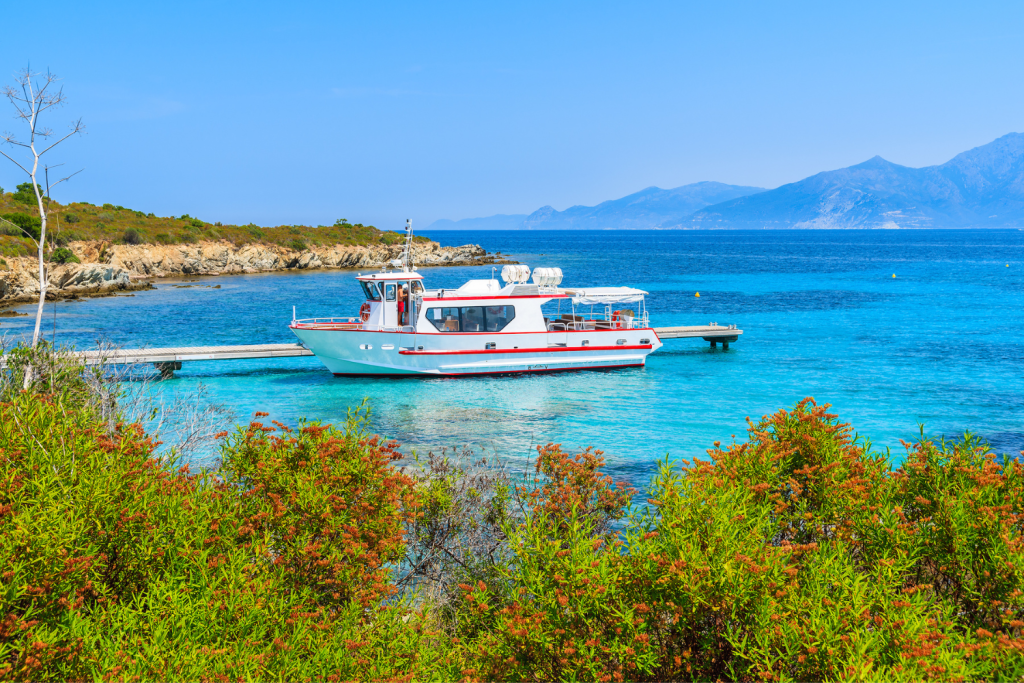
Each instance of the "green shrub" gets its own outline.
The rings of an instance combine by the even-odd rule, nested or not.
[[[297,238],[291,240],[287,245],[292,249],[300,252],[306,250],[307,246],[306,242],[301,239]]]
[[[1021,591],[1024,556],[1024,468],[1015,460],[1003,467],[971,437],[957,444],[920,443],[909,449],[906,463],[895,471],[823,408],[808,400],[750,426],[750,441],[708,451],[713,460],[663,464],[650,489],[647,507],[637,509],[613,543],[593,520],[593,509],[626,510],[625,505],[597,475],[577,466],[570,487],[543,487],[534,495],[528,520],[510,536],[517,559],[494,586],[465,586],[463,675],[486,679],[746,680],[955,679],[1013,678],[1024,673],[1024,596]],[[550,445],[539,463],[564,463],[566,456]]]
[[[195,228],[203,228],[206,224],[202,220],[193,218],[189,221],[190,225]]]
[[[422,616],[404,601],[384,601],[394,593],[387,568],[400,551],[402,527],[415,505],[410,479],[392,468],[394,446],[366,434],[355,420],[337,430],[312,424],[280,434],[256,421],[230,438],[220,476],[152,458],[153,444],[136,425],[118,425],[112,433],[65,399],[21,394],[0,406],[0,440],[5,454],[0,482],[0,562],[4,568],[3,629],[0,633],[0,675],[4,680],[79,679],[104,677],[195,680],[213,678],[362,680],[402,676],[412,669],[431,670],[437,662],[423,662],[429,630]]]
[[[41,220],[37,217],[22,213],[9,213],[1,216],[7,223],[1,224],[4,230],[4,234],[20,237],[30,236],[34,239],[38,240],[41,233]]]
[[[79,239],[77,233],[69,231],[63,231],[55,234],[52,241],[54,245],[64,247],[68,246],[70,243]]]
[[[114,210],[117,208],[112,204],[108,203],[104,203],[102,206],[103,209]]]
[[[148,213],[146,217],[152,219],[156,218],[155,214],[153,213]]]
[[[33,186],[31,182],[18,184],[16,190],[12,195],[12,199],[17,202],[32,204],[37,204],[36,194],[33,190]],[[43,188],[37,185],[36,187],[41,195],[43,194]]]
[[[80,219],[78,215],[73,213],[65,213],[64,216],[64,220],[68,223],[73,224],[79,222]]]
[[[247,231],[254,237],[258,239],[264,238],[266,234],[263,230],[256,226],[252,224],[246,226]]]
[[[1017,680],[1024,672],[1024,467],[1014,459],[1002,464],[970,435],[955,443],[920,441],[896,469],[811,399],[750,425],[747,441],[709,450],[710,460],[663,462],[643,503],[632,505],[634,491],[604,475],[601,453],[589,450],[573,455],[552,444],[538,450],[535,477],[510,492],[501,476],[489,483],[441,458],[399,465],[398,445],[368,434],[358,413],[338,428],[302,422],[297,429],[255,421],[227,436],[218,470],[195,473],[171,459],[154,459],[152,442],[137,425],[103,424],[82,400],[81,367],[58,365],[34,385],[59,389],[45,396],[20,391],[19,367],[52,367],[15,350],[0,408],[0,560],[5,573],[0,608],[0,678],[21,680],[101,678],[259,679],[684,680]],[[430,578],[421,591],[401,593],[395,575]]]
[[[157,233],[154,237],[156,242],[160,244],[172,244],[176,242],[176,238],[171,235],[167,233]]]
[[[124,231],[122,238],[122,242],[126,244],[135,245],[142,243],[143,239],[141,233],[134,228],[130,227]]]
[[[81,263],[80,259],[68,248],[62,246],[54,250],[51,255],[50,260],[51,262],[60,264],[73,263]]]

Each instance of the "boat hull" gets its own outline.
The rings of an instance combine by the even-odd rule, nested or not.
[[[340,376],[463,376],[592,370],[643,366],[648,355],[662,345],[652,329],[623,329],[536,333],[505,333],[419,334],[410,332],[327,329],[293,326],[292,330],[305,346],[315,353],[328,370]]]

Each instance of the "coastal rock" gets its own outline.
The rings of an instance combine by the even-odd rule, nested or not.
[[[149,285],[141,282],[133,282],[129,272],[118,266],[93,263],[51,265],[47,270],[48,297],[58,297],[105,293],[113,291],[144,288]],[[31,259],[9,259],[9,270],[0,273],[0,303],[18,303],[38,300],[39,291],[39,280],[36,262]]]

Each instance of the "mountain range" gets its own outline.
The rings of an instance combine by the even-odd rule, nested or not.
[[[742,228],[952,228],[1024,226],[1024,134],[1010,133],[988,144],[963,152],[944,164],[920,168],[902,166],[878,157],[844,169],[828,171],[770,190],[711,182],[702,182],[667,190],[654,187],[591,207],[577,205],[560,212],[547,205],[528,215],[502,215],[453,221],[445,219],[433,222],[427,229],[679,229]]]

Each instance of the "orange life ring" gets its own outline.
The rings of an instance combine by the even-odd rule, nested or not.
[[[368,322],[370,315],[370,305],[368,302],[364,302],[361,307],[360,312],[360,319],[364,322]]]

